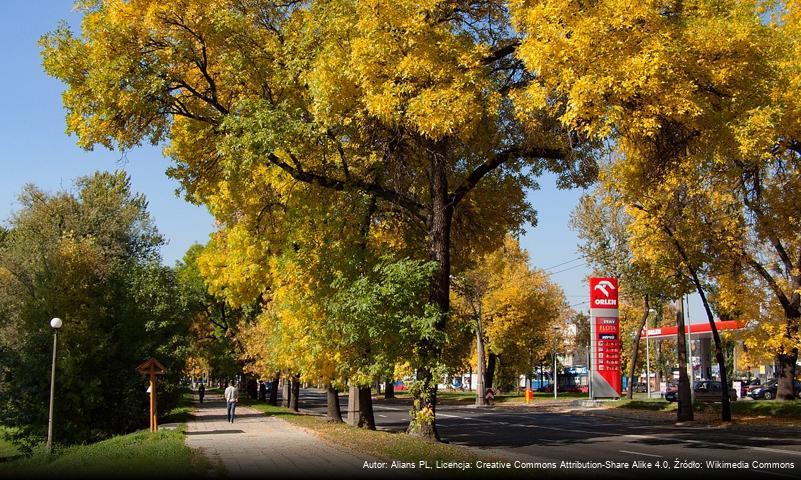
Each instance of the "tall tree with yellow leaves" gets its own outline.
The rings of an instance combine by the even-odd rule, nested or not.
[[[439,332],[447,328],[453,238],[466,238],[500,241],[504,233],[530,216],[522,191],[530,184],[529,176],[547,168],[561,172],[563,182],[591,179],[594,168],[589,149],[542,108],[546,105],[519,88],[533,76],[514,55],[520,41],[511,27],[505,1],[330,0],[278,3],[261,0],[218,0],[132,1],[98,0],[83,3],[82,37],[76,37],[65,25],[43,38],[45,70],[66,83],[67,132],[77,134],[79,145],[129,148],[144,141],[170,141],[166,151],[177,163],[170,173],[182,181],[189,200],[209,204],[215,213],[226,198],[217,193],[253,194],[252,202],[266,209],[298,184],[375,198],[378,211],[395,223],[424,234],[425,256],[436,264],[430,287],[430,299],[440,309]],[[431,439],[437,436],[435,423],[436,385],[429,363],[437,360],[441,346],[426,340],[414,345],[422,359],[415,374],[422,385],[414,407],[426,413],[414,433]],[[481,216],[495,221],[476,231],[470,218]]]
[[[620,203],[615,201],[613,192],[608,191],[609,185],[603,184],[592,192],[582,196],[571,217],[571,226],[576,230],[582,242],[578,249],[597,276],[611,276],[619,279],[621,288],[620,295],[620,303],[639,310],[639,320],[631,330],[634,336],[629,363],[627,396],[633,398],[633,389],[638,360],[641,335],[652,309],[660,309],[669,301],[670,279],[654,269],[648,264],[635,259],[631,249],[629,226],[631,220]]]
[[[798,104],[799,68],[799,2],[723,1],[648,1],[622,8],[619,1],[581,2],[566,0],[553,2],[519,1],[512,10],[517,26],[528,33],[519,51],[528,67],[541,73],[529,90],[553,99],[555,108],[567,108],[561,122],[596,138],[614,138],[623,160],[614,180],[631,194],[630,206],[636,204],[642,196],[665,185],[677,187],[661,204],[663,209],[676,199],[731,193],[735,196],[734,208],[722,211],[735,219],[725,227],[731,232],[741,215],[747,217],[733,238],[753,242],[733,251],[740,254],[738,260],[760,275],[786,314],[785,343],[776,356],[781,365],[780,392],[787,398],[795,368],[801,300],[791,285],[801,282],[795,260],[798,227],[787,209],[797,196],[776,194],[794,189],[799,153]],[[662,222],[654,227],[669,238],[699,292],[704,289],[698,271],[706,266],[692,260],[694,254],[683,247],[683,241],[667,232],[677,226]],[[711,259],[724,258],[712,268],[720,270],[732,257],[713,247],[733,243],[712,241],[702,245]],[[688,173],[698,180],[693,192],[679,186]],[[771,273],[769,257],[778,258],[782,267],[778,275]],[[705,309],[711,322],[712,309],[705,301]],[[696,214],[692,207],[677,216]],[[703,195],[697,188],[706,182]]]
[[[566,315],[566,301],[561,288],[550,280],[544,271],[530,269],[528,254],[513,237],[507,236],[503,247],[481,258],[474,268],[464,272],[455,280],[455,313],[474,324],[477,366],[476,406],[485,406],[484,390],[493,386],[496,359],[501,356],[505,365],[509,365],[518,373],[529,373],[532,369],[536,358],[540,358],[543,349],[548,347],[547,332]],[[489,361],[485,365],[485,355]]]

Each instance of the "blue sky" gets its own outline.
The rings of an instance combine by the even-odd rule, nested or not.
[[[164,174],[170,162],[162,157],[160,147],[144,147],[123,154],[102,149],[86,152],[75,145],[75,139],[65,135],[64,111],[61,102],[62,83],[46,75],[42,69],[37,41],[41,35],[53,29],[62,18],[72,25],[79,25],[80,17],[73,9],[72,0],[49,0],[38,2],[0,2],[0,42],[5,71],[0,77],[0,89],[6,93],[3,103],[3,114],[0,118],[0,144],[4,146],[0,158],[3,173],[0,177],[0,218],[6,219],[15,208],[17,195],[25,183],[33,183],[50,192],[71,187],[73,178],[100,170],[124,169],[130,174],[134,190],[146,194],[150,209],[161,232],[170,242],[161,250],[166,264],[173,264],[195,242],[205,243],[213,227],[213,221],[205,208],[191,205],[174,195],[179,185]]]
[[[0,143],[5,147],[0,156],[3,174],[0,178],[0,218],[6,219],[16,207],[16,198],[24,183],[34,183],[49,192],[71,187],[73,178],[99,170],[125,169],[130,175],[134,189],[146,195],[151,212],[159,229],[169,242],[162,250],[165,264],[173,264],[194,242],[205,243],[213,227],[213,220],[205,208],[192,205],[175,195],[179,183],[166,177],[165,171],[169,164],[158,147],[139,148],[124,154],[103,149],[87,152],[75,146],[75,139],[66,136],[63,110],[60,97],[63,87],[58,81],[47,76],[42,69],[37,41],[42,34],[53,29],[61,19],[75,26],[79,25],[80,17],[73,9],[72,0],[48,0],[40,2],[0,2],[0,42],[5,73],[0,76],[0,91],[7,92],[3,102],[4,111],[0,119]],[[552,279],[563,287],[569,303],[579,310],[585,310],[588,291],[585,278],[589,272],[576,253],[577,237],[568,227],[569,216],[581,194],[581,190],[557,190],[552,175],[538,179],[542,189],[529,193],[529,199],[538,211],[539,222],[536,228],[529,227],[520,242],[529,252],[533,266],[550,269]]]

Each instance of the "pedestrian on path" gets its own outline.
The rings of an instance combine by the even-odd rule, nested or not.
[[[232,381],[230,387],[226,381],[226,388],[224,392],[224,397],[226,401],[227,405],[227,415],[229,423],[234,423],[235,411],[238,400],[238,389],[236,386],[236,382]]]
[[[204,399],[205,393],[205,388],[204,384],[201,383],[198,390],[199,399],[201,404],[202,404]]]

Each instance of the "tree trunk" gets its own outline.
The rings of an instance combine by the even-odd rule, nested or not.
[[[776,400],[792,400],[795,398],[794,394],[793,381],[795,377],[796,365],[798,357],[798,348],[794,348],[788,353],[779,353],[776,355],[775,362],[778,368],[777,389],[777,395]]]
[[[338,391],[329,383],[327,386],[327,421],[334,423],[342,423],[342,418],[338,395]]]
[[[714,321],[714,317],[704,291],[696,274],[693,268],[691,274],[697,290],[701,298],[709,324],[710,324],[713,337],[715,344],[715,357],[719,366],[722,392],[721,393],[721,420],[727,422],[731,422],[731,400],[729,392],[729,384],[728,373],[724,349],[720,335]]]
[[[631,357],[629,373],[629,379],[627,391],[627,395],[629,399],[633,399],[633,393],[634,384],[633,380],[635,375],[636,365],[639,354],[639,347],[642,329],[645,327],[650,310],[649,295],[644,295],[644,312],[639,328],[635,331],[635,335]],[[646,382],[650,382],[650,378],[646,378]]]
[[[277,407],[277,400],[279,385],[279,378],[277,377],[272,380],[272,385],[269,398],[269,404]]]
[[[676,314],[677,331],[677,353],[679,368],[678,400],[677,419],[678,422],[690,421],[694,419],[692,400],[689,378],[687,372],[687,345],[685,329],[683,299],[679,298],[679,309]]]
[[[792,400],[795,398],[795,391],[793,383],[796,375],[796,367],[799,351],[798,347],[791,348],[789,352],[781,346],[775,358],[775,362],[778,367],[777,390],[777,395],[776,399],[781,401]],[[797,339],[799,328],[799,303],[801,303],[799,296],[799,291],[801,287],[796,277],[793,277],[791,285],[794,289],[790,303],[785,309],[786,324],[785,327],[785,338],[790,340]]]
[[[682,245],[669,229],[665,228],[666,232],[672,240],[686,267],[690,274],[697,292],[700,296],[711,328],[716,348],[716,358],[718,362],[720,371],[722,392],[721,393],[722,404],[721,413],[721,417],[723,421],[731,421],[731,409],[724,351],[719,333],[714,322],[714,317],[708,302],[702,285],[696,271],[695,267],[690,263],[689,258]],[[683,318],[683,301],[682,304],[682,320]]]
[[[480,306],[479,305],[476,321],[477,321],[476,336],[476,346],[477,350],[476,354],[477,362],[476,402],[476,406],[486,406],[485,391],[485,355],[483,331]]]
[[[384,399],[388,399],[395,398],[394,385],[394,380],[390,378],[385,383]]]
[[[283,379],[282,386],[282,399],[281,406],[285,408],[289,408],[290,404],[291,389],[290,387],[289,376],[287,376]]]
[[[376,429],[371,394],[371,387],[367,386],[368,387],[360,387],[358,390],[360,411],[360,422],[359,427],[374,430]]]
[[[299,401],[300,379],[300,375],[298,374],[293,377],[291,381],[291,392],[289,406],[290,410],[297,412],[299,411]]]
[[[436,403],[437,385],[430,370],[426,367],[420,367],[417,372],[417,377],[412,387],[413,404],[410,413],[411,418],[407,433],[434,442],[439,440],[435,419],[436,409]]]
[[[488,362],[487,367],[485,373],[484,381],[484,385],[485,389],[493,388],[494,376],[495,371],[496,367],[497,355],[490,351],[488,355]]]
[[[432,304],[437,306],[440,316],[434,327],[439,331],[443,331],[449,314],[451,225],[454,207],[448,193],[447,168],[445,156],[446,145],[435,145],[436,152],[430,158],[429,186],[430,200],[430,210],[427,220],[429,251],[429,257],[437,265],[432,277],[429,297]],[[428,340],[423,340],[420,345],[421,361],[417,371],[416,386],[412,389],[413,403],[410,415],[409,433],[433,441],[439,440],[436,424],[436,402],[437,380],[433,378],[431,368],[439,359],[441,347]]]
[[[716,349],[715,356],[719,366],[721,381],[721,399],[722,403],[721,412],[721,420],[727,422],[731,421],[731,402],[729,394],[729,385],[727,376],[725,356],[721,339],[714,321],[714,316],[695,268],[690,264],[688,256],[681,244],[671,233],[670,235],[690,274],[697,292],[701,298],[708,321],[710,325]]]

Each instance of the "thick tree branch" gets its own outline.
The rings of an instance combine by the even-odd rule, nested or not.
[[[784,292],[772,276],[762,264],[750,257],[746,257],[746,263],[750,266],[767,282],[769,287],[774,293],[785,311],[787,317],[797,316],[796,310]],[[789,314],[793,312],[793,316]]]
[[[493,158],[484,162],[473,170],[470,174],[454,192],[450,197],[450,203],[455,208],[462,199],[489,173],[506,162],[516,158],[549,158],[553,159],[564,158],[566,154],[564,151],[558,149],[538,148],[523,150],[513,147],[498,154]]]
[[[743,197],[745,206],[753,212],[757,222],[763,225],[768,233],[767,236],[784,266],[786,274],[798,283],[801,283],[801,279],[795,272],[795,265],[790,257],[781,241],[770,226],[770,222],[766,222],[766,216],[759,203],[749,199],[748,190],[745,179],[741,179],[741,183],[744,190]],[[759,180],[755,174],[754,181],[754,191],[758,192],[761,190],[758,184]]]
[[[342,180],[299,169],[288,164],[272,153],[268,155],[270,162],[283,170],[298,181],[340,191],[359,191],[372,194],[377,197],[403,208],[419,220],[425,221],[425,210],[422,204],[412,198],[378,184],[364,181],[356,178]]]
[[[484,56],[483,62],[485,65],[490,64],[503,58],[515,52],[518,47],[520,46],[521,42],[519,39],[514,39],[509,43],[503,46],[498,48],[485,57]]]

